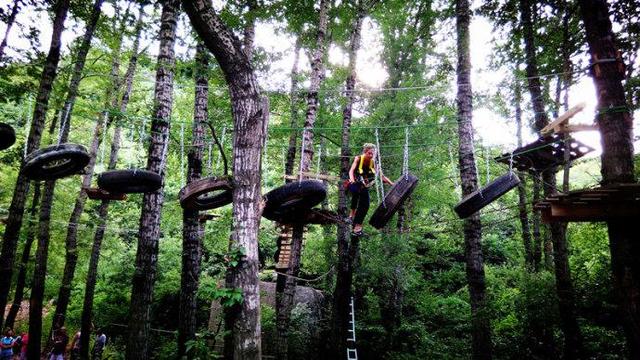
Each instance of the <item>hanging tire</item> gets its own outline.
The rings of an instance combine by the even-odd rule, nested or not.
[[[263,212],[263,216],[270,220],[285,223],[293,223],[298,222],[305,215],[305,211],[320,203],[326,198],[327,190],[325,186],[322,182],[314,180],[306,180],[299,182],[293,182],[277,188],[263,195],[266,203]]]
[[[14,144],[16,140],[15,132],[12,126],[5,123],[0,123],[0,150],[4,150],[8,148]]]
[[[464,197],[454,208],[454,210],[460,218],[465,218],[478,211],[504,194],[519,184],[520,180],[516,174],[512,172],[510,172],[491,182],[484,187],[473,192]]]
[[[396,181],[394,185],[386,195],[382,203],[376,208],[369,221],[370,224],[377,229],[383,228],[390,220],[404,202],[411,194],[417,185],[418,181],[417,177],[409,173],[407,176],[403,176]]]
[[[129,194],[130,193],[147,193],[157,191],[162,185],[162,179],[160,175],[151,171],[140,169],[129,169],[125,170],[112,170],[101,173],[98,177],[97,183],[100,188],[109,192]]]
[[[187,185],[180,190],[179,197],[180,204],[184,209],[197,210],[205,210],[218,208],[226,205],[232,203],[232,191],[233,189],[231,177],[226,176],[220,177],[210,177],[197,180]]]
[[[69,143],[64,143],[43,148],[33,152],[26,157],[24,162],[23,173],[26,177],[32,180],[53,180],[76,174],[80,174],[89,162],[90,156],[85,147],[81,145]]]

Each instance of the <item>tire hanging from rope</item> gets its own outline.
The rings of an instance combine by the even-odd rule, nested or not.
[[[220,157],[223,161],[224,171],[224,175],[219,177],[212,176],[195,181],[183,187],[179,193],[179,200],[182,208],[194,210],[208,210],[218,208],[232,203],[233,186],[231,177],[228,174],[228,168],[227,159],[221,143],[216,135],[215,129],[211,123],[207,122],[207,124],[210,129],[213,138],[218,148]]]

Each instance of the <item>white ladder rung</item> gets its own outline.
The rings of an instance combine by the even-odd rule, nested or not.
[[[357,354],[357,350],[355,349],[351,349],[347,348],[347,359],[350,360],[356,360],[358,359]]]

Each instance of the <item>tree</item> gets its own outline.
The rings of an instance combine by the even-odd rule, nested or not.
[[[36,234],[35,235],[36,225],[36,218],[38,207],[40,200],[40,183],[36,182],[34,187],[32,203],[29,212],[29,221],[26,238],[20,262],[18,266],[19,271],[16,280],[16,285],[12,304],[5,321],[5,327],[14,328],[15,319],[20,309],[24,295],[24,290],[26,282],[27,271],[27,267],[30,257],[31,250]]]
[[[52,39],[49,52],[43,70],[28,141],[27,152],[32,152],[39,147],[41,136],[43,129],[51,89],[57,73],[57,67],[60,57],[61,37],[69,6],[69,0],[59,0],[55,5],[55,15],[53,26]],[[0,295],[0,307],[5,308],[16,248],[16,243],[22,223],[26,195],[28,191],[28,181],[21,171],[16,182],[9,217],[3,240],[2,252],[0,256],[0,266],[8,278],[1,280],[3,286]],[[41,307],[44,290],[44,277],[46,273],[46,263],[36,263],[29,310],[30,317],[29,332],[33,341],[29,343],[28,352],[29,358],[38,358],[40,354],[41,322]],[[46,237],[40,237],[42,229],[40,227],[38,238],[38,252],[35,259],[42,258],[48,245]],[[48,221],[43,216],[48,216],[40,212],[40,223]]]
[[[89,360],[89,343],[92,326],[92,316],[94,296],[97,279],[97,274],[102,244],[107,226],[108,213],[110,200],[103,200],[98,209],[98,222],[94,237],[87,274],[81,319],[80,358]],[[144,16],[144,3],[140,3],[139,12],[132,52],[124,79],[122,85],[118,76],[121,39],[114,51],[111,74],[112,86],[107,91],[106,102],[111,102],[111,107],[119,109],[120,114],[126,113],[132,89],[133,80],[138,61],[140,40]],[[119,154],[121,138],[121,115],[114,117],[110,116],[109,112],[105,111],[102,115],[105,122],[97,121],[94,133],[91,153],[93,167],[102,133],[108,130],[109,123],[115,122],[115,126],[109,159],[108,170],[115,170]],[[122,97],[118,103],[117,93],[112,93],[113,89],[119,89],[121,84],[124,88]],[[72,220],[77,208],[78,200],[76,200],[76,206],[72,215]],[[86,200],[86,195],[82,189],[79,198],[84,195]]]
[[[317,117],[319,105],[318,92],[324,71],[324,59],[326,46],[325,42],[328,20],[329,1],[321,0],[319,6],[319,14],[315,48],[311,61],[310,86],[307,95],[307,108],[301,146],[303,150],[300,157],[300,172],[308,172],[311,166],[314,152],[313,147],[313,130]],[[278,274],[278,285],[276,289],[276,313],[277,339],[276,350],[278,358],[288,359],[288,336],[290,316],[292,311],[296,285],[296,278],[299,272],[303,237],[304,233],[304,225],[295,225],[292,230],[290,262],[285,275]]]
[[[581,15],[585,27],[592,64],[592,75],[598,99],[598,111],[597,120],[602,138],[601,172],[603,185],[635,183],[633,156],[632,127],[633,120],[626,100],[622,81],[625,76],[623,63],[615,41],[607,3],[600,0],[579,0]],[[607,223],[614,285],[619,304],[618,310],[626,337],[629,351],[629,358],[634,359],[640,358],[640,305],[636,296],[640,291],[640,265],[637,260],[640,253],[640,246],[633,228],[633,222],[622,220],[612,220]]]
[[[78,50],[72,76],[70,82],[66,100],[63,106],[62,116],[60,126],[60,133],[59,142],[66,142],[69,134],[70,128],[72,110],[75,103],[83,71],[92,40],[101,12],[101,6],[104,0],[95,0],[92,8],[92,12],[86,27],[82,42]],[[62,283],[60,287],[56,307],[53,318],[52,332],[63,326],[69,301],[71,290],[71,286],[75,271],[77,260],[77,249],[76,242],[78,215],[75,219],[73,215],[68,226],[68,232],[66,242],[66,249],[65,268]],[[47,203],[49,207],[48,211],[51,212],[52,199],[47,198],[47,194],[53,195],[55,187],[55,182],[50,182],[45,186],[43,200],[41,207],[41,211],[47,211],[45,208]],[[95,163],[95,156],[97,148],[92,148],[91,158],[89,166],[90,172],[84,176],[83,185],[90,183],[93,174],[92,170]],[[49,185],[53,189],[47,189]],[[78,198],[83,198],[82,194]]]
[[[458,91],[457,95],[458,117],[459,151],[459,164],[463,197],[477,190],[477,177],[474,150],[472,116],[472,92],[470,76],[469,23],[471,14],[468,0],[456,0],[457,53],[458,55],[457,80]],[[481,245],[482,231],[479,214],[475,213],[464,221],[465,256],[466,260],[466,271],[472,311],[472,358],[477,359],[492,359],[491,333],[486,302],[486,290],[483,258]]]
[[[132,282],[129,329],[129,334],[125,356],[129,359],[148,359],[148,352],[150,321],[150,308],[153,297],[153,290],[156,278],[158,247],[160,232],[161,211],[164,199],[164,181],[162,186],[154,192],[144,193],[140,221],[138,245],[135,264],[136,269]],[[159,174],[164,179],[171,116],[173,100],[173,83],[175,60],[174,47],[176,39],[176,31],[179,8],[179,2],[175,0],[167,0],[162,3],[161,23],[159,36],[160,40],[156,74],[154,107],[151,125],[151,136],[146,169]]]
[[[355,261],[357,257],[359,244],[359,237],[349,237],[350,230],[349,225],[343,222],[339,222],[337,228],[337,263],[336,282],[333,297],[333,345],[334,357],[343,354],[346,347],[347,331],[349,318],[351,290]],[[342,113],[342,127],[340,169],[340,179],[348,179],[351,155],[350,146],[350,133],[355,93],[357,53],[360,47],[362,23],[367,13],[366,6],[362,0],[357,2],[356,9],[356,14],[353,22],[349,47],[349,61],[345,86],[346,101]],[[346,190],[341,185],[338,190],[338,213],[341,218],[346,219],[348,214]]]
[[[229,320],[228,326],[232,329],[231,344],[234,359],[261,359],[260,304],[258,282],[258,232],[262,210],[260,203],[261,165],[261,156],[268,118],[268,102],[260,94],[254,71],[239,41],[215,12],[207,0],[183,1],[183,6],[191,21],[192,25],[204,43],[214,55],[223,72],[228,85],[231,97],[234,126],[233,151],[233,229],[231,237],[231,247],[239,249],[244,254],[238,266],[231,268],[229,272],[229,284],[243,293],[243,299],[241,304],[226,310],[225,318]]]
[[[0,42],[0,60],[2,60],[4,54],[4,50],[7,44],[8,38],[12,27],[14,23],[22,2],[22,0],[15,0],[10,14],[6,22],[6,27],[5,34],[3,38],[2,42]]]
[[[179,320],[178,335],[178,355],[190,357],[186,350],[186,342],[196,338],[196,321],[197,299],[196,295],[199,283],[202,243],[198,210],[183,209],[183,241]],[[208,51],[202,43],[198,42],[196,54],[195,75],[195,98],[192,143],[188,156],[188,162],[187,185],[202,177],[202,164],[204,140],[204,125],[208,117],[208,85],[207,70],[209,59]]]
[[[559,223],[551,223],[549,227],[553,244],[553,251],[555,268],[556,286],[559,304],[562,330],[565,336],[564,356],[568,359],[575,359],[582,351],[582,338],[575,314],[575,298],[569,265],[565,226]],[[544,106],[536,59],[533,26],[531,18],[531,5],[529,0],[520,0],[520,10],[526,58],[526,70],[529,91],[535,115],[535,127],[538,132],[546,126],[549,122]],[[543,187],[545,196],[553,195],[556,191],[555,167],[542,172]]]

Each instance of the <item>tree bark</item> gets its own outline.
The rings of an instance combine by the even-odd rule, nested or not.
[[[541,215],[540,210],[534,209],[532,213],[532,229],[533,247],[532,251],[533,255],[533,263],[535,272],[538,272],[542,270],[542,251],[543,241],[541,231]],[[533,184],[533,193],[532,200],[534,204],[541,200],[541,180],[539,174],[534,174],[531,176]]]
[[[8,38],[12,27],[14,23],[21,4],[22,0],[15,0],[13,5],[12,10],[9,16],[6,24],[6,28],[4,37],[0,45],[0,60],[2,60],[4,55],[4,50],[7,44]]]
[[[299,72],[298,74],[299,57],[302,44],[301,36],[296,39],[294,54],[294,62],[292,66],[291,75],[290,104],[291,119],[290,122],[291,132],[289,138],[289,142],[285,166],[285,175],[292,175],[297,149],[297,143],[298,133],[297,129],[298,123],[298,108],[297,110],[298,102],[298,80]],[[290,182],[293,180],[286,180],[286,182]]]
[[[456,0],[457,51],[458,55],[457,76],[458,91],[457,95],[459,146],[459,162],[462,192],[463,197],[477,190],[477,181],[476,165],[474,155],[474,143],[472,119],[472,92],[470,74],[469,26],[471,14],[468,0]],[[472,359],[492,359],[492,350],[491,331],[486,304],[486,290],[483,257],[481,245],[482,231],[479,214],[475,213],[464,221],[465,254],[467,279],[469,288],[472,314]]]
[[[565,359],[577,359],[582,352],[582,338],[575,314],[575,299],[568,259],[568,253],[565,230],[564,226],[560,223],[551,223],[549,228],[553,245],[553,254],[557,293],[561,320],[561,327],[565,337],[563,354]],[[549,123],[544,107],[535,51],[535,43],[533,25],[531,18],[531,3],[527,0],[520,0],[520,11],[526,55],[526,72],[528,79],[528,86],[535,115],[535,127],[538,132]],[[544,170],[542,174],[543,187],[545,196],[556,194],[556,168]]]
[[[316,47],[311,62],[311,70],[310,87],[307,96],[307,108],[306,117],[302,134],[302,144],[303,152],[300,159],[300,171],[307,172],[311,167],[314,152],[313,147],[313,130],[317,117],[319,105],[318,92],[323,75],[324,69],[323,63],[326,45],[325,40],[327,30],[329,1],[321,0],[320,5],[318,26],[316,38]],[[286,280],[279,279],[278,283],[285,285],[276,287],[276,298],[281,300],[276,304],[277,334],[277,343],[276,347],[278,357],[285,360],[288,358],[288,343],[289,321],[293,304],[293,295],[295,291],[296,283],[291,276],[297,276],[299,272],[299,267],[304,231],[298,229],[294,226],[290,256],[290,262]],[[284,275],[277,275],[280,279]]]
[[[597,92],[599,113],[597,120],[602,137],[602,185],[609,185],[623,183],[635,183],[633,155],[632,128],[633,119],[626,101],[622,81],[624,77],[624,66],[619,62],[605,62],[598,64],[598,60],[615,59],[618,55],[607,3],[600,0],[580,0],[581,15],[586,29],[587,39],[594,64],[592,68],[593,81]],[[640,359],[640,306],[638,298],[640,291],[640,265],[638,261],[640,249],[632,222],[619,220],[608,221],[608,229],[614,286],[619,303],[619,311],[629,350],[629,359]]]
[[[43,68],[30,131],[27,141],[27,153],[31,153],[39,147],[44,125],[50,95],[53,83],[57,74],[57,66],[60,58],[61,36],[69,5],[69,0],[59,0],[55,5],[55,17],[53,25],[52,39],[48,55]],[[24,209],[29,186],[28,180],[21,172],[24,162],[22,160],[19,174],[17,178],[9,211],[9,215],[3,236],[2,249],[0,253],[0,271],[4,274],[0,279],[0,308],[4,309],[6,305],[12,277],[17,242],[22,224]],[[4,312],[0,312],[0,320],[3,320]]]
[[[179,321],[178,334],[178,356],[185,356],[189,359],[193,357],[186,352],[186,341],[196,340],[196,320],[197,300],[196,295],[199,283],[201,256],[201,239],[200,223],[198,217],[199,211],[195,210],[183,209],[183,242]],[[201,42],[197,44],[195,78],[195,101],[192,143],[188,156],[188,166],[187,185],[202,177],[202,165],[204,138],[203,128],[208,116],[208,86],[207,69],[209,61],[208,51]]]
[[[333,297],[333,339],[331,348],[334,357],[340,356],[346,352],[348,334],[347,331],[349,319],[351,292],[356,255],[358,251],[359,237],[352,237],[350,243],[350,229],[347,223],[340,221],[337,226],[337,261],[336,282]],[[357,53],[361,44],[361,33],[363,20],[366,15],[366,11],[359,0],[357,13],[353,24],[350,41],[348,73],[345,85],[345,104],[343,111],[340,168],[340,179],[348,180],[351,157],[350,144],[350,132],[355,94]],[[348,219],[347,195],[344,186],[338,186],[338,214],[341,219]],[[356,253],[350,256],[351,252]]]
[[[257,5],[256,0],[247,0],[246,5],[248,7],[248,11],[246,15],[246,24],[244,29],[243,48],[246,56],[250,63],[253,59],[253,57],[255,34],[255,21]]]
[[[79,47],[73,73],[69,85],[68,93],[63,108],[60,129],[59,142],[63,143],[67,141],[70,129],[70,123],[72,110],[77,96],[82,74],[93,36],[100,16],[103,0],[95,0],[90,19],[87,24],[82,43]],[[54,321],[51,330],[52,333],[64,324],[66,313],[70,298],[71,288],[77,260],[77,250],[76,241],[78,217],[69,222],[67,229],[66,250],[64,275],[61,283],[56,304],[56,309],[53,316]],[[95,163],[95,155],[97,148],[95,150],[92,145],[92,150],[90,162],[88,165],[89,172],[84,176],[83,183],[83,187],[89,187],[93,173],[93,166]],[[74,208],[75,212],[79,201],[82,197],[82,207],[86,197],[81,189],[79,197]],[[51,194],[55,192],[55,182],[49,182],[52,187]],[[45,194],[49,191],[45,188]],[[98,135],[98,139],[102,138]]]
[[[158,248],[160,232],[161,211],[164,199],[164,180],[162,186],[156,191],[144,194],[142,206],[138,244],[135,265],[135,270],[132,281],[129,330],[126,352],[127,359],[147,359],[149,355],[148,349],[151,314],[150,309],[153,297],[153,290],[156,278]],[[173,98],[173,74],[175,63],[174,44],[175,46],[177,21],[179,13],[179,0],[168,0],[163,2],[159,37],[160,41],[156,76],[153,118],[151,124],[151,135],[146,169],[159,174],[164,179],[165,165],[166,163]]]
[[[229,320],[227,326],[232,329],[232,343],[228,346],[233,348],[233,359],[261,359],[261,349],[260,304],[258,281],[258,232],[262,211],[260,186],[261,182],[261,158],[268,119],[268,100],[261,96],[253,68],[242,50],[240,42],[216,14],[207,0],[185,1],[183,6],[190,19],[193,26],[205,44],[214,55],[224,73],[230,92],[234,125],[233,150],[233,229],[231,237],[231,246],[245,251],[241,263],[229,271],[229,285],[240,290],[243,295],[243,302],[232,309],[225,309],[225,318]]]
[[[40,183],[36,181],[34,188],[32,203],[29,212],[29,223],[25,242],[20,263],[18,266],[19,271],[16,281],[16,285],[12,305],[8,313],[5,323],[5,328],[14,328],[15,319],[20,309],[24,295],[24,290],[26,282],[27,268],[30,256],[32,245],[36,235],[35,233],[36,225],[36,216],[40,199]]]

